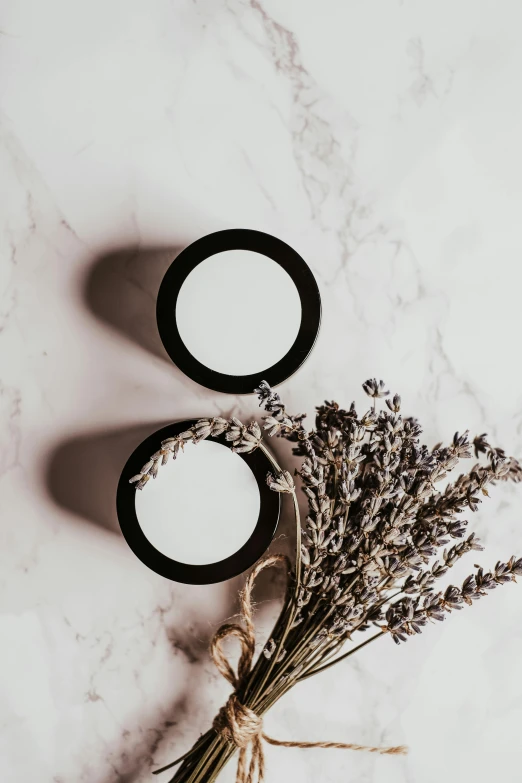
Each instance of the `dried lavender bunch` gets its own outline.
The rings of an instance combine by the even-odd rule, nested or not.
[[[264,430],[274,434],[275,423],[282,425],[275,433],[298,443],[293,453],[305,457],[299,473],[308,502],[309,511],[302,537],[302,575],[298,601],[300,610],[294,622],[308,623],[308,617],[317,617],[319,607],[329,605],[328,612],[320,612],[323,621],[313,641],[322,656],[331,654],[356,632],[374,625],[398,642],[421,630],[429,619],[442,620],[447,612],[484,595],[487,591],[522,574],[522,559],[511,558],[507,563],[498,563],[493,572],[484,575],[481,569],[467,579],[461,589],[450,586],[443,592],[434,594],[434,584],[467,552],[484,549],[474,533],[467,534],[467,521],[460,516],[465,510],[476,511],[488,486],[500,481],[522,479],[521,463],[489,444],[484,434],[473,441],[476,456],[485,455],[486,465],[477,464],[439,493],[437,486],[464,459],[472,457],[467,433],[456,433],[450,445],[430,449],[420,443],[421,428],[415,418],[401,416],[401,398],[396,394],[391,399],[383,381],[369,379],[362,387],[374,404],[359,417],[353,403],[348,411],[329,401],[318,407],[314,430],[306,434],[300,417],[289,418],[277,394],[264,383],[257,389],[261,402],[272,415],[265,417]],[[386,398],[387,409],[376,412],[376,400]],[[316,666],[307,667],[308,673],[314,673]],[[460,541],[447,548],[453,538]]]
[[[347,410],[328,400],[316,409],[315,428],[307,432],[304,426],[305,415],[290,416],[277,393],[263,381],[255,391],[267,413],[262,424],[267,435],[287,438],[294,446],[294,454],[303,458],[298,474],[309,506],[302,531],[293,477],[271,458],[275,470],[266,477],[271,489],[293,496],[297,530],[296,563],[283,609],[261,656],[236,687],[237,700],[260,717],[293,685],[337,663],[376,639],[388,636],[398,644],[421,632],[429,621],[443,621],[447,614],[487,595],[489,591],[522,575],[522,558],[512,557],[486,573],[480,566],[458,586],[450,585],[437,591],[437,582],[467,553],[484,549],[462,514],[476,511],[488,488],[501,481],[522,481],[521,463],[489,444],[485,434],[473,439],[474,456],[484,459],[439,490],[437,485],[472,455],[468,433],[455,433],[451,443],[430,448],[420,442],[421,428],[416,418],[402,415],[400,395],[391,396],[383,381],[369,379],[362,387],[372,401],[370,408],[359,415],[353,402]],[[259,425],[219,419],[204,419],[174,440],[167,440],[133,480],[140,489],[171,453],[175,457],[182,444],[225,432],[237,451],[265,450]],[[213,780],[237,748],[213,729],[203,735],[172,778],[175,783],[200,783]],[[373,626],[378,632],[341,654],[344,643]],[[378,409],[376,403],[384,398],[386,407]]]

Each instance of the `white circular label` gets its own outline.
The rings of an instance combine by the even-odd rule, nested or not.
[[[135,508],[139,524],[145,536],[154,547],[170,558],[185,564],[200,565],[218,562],[237,552],[252,535],[258,520],[260,508],[260,495],[255,477],[245,461],[227,447],[212,441],[204,441],[196,445],[189,442],[175,460],[170,459],[166,465],[160,466],[156,479],[151,479],[142,490],[136,491]]]
[[[249,375],[268,369],[285,356],[297,337],[301,321],[301,303],[298,291],[288,273],[278,264],[264,255],[252,251],[232,250],[216,254],[201,262],[186,278],[180,289],[176,305],[176,320],[181,339],[192,355],[204,365],[215,371],[231,375]]]

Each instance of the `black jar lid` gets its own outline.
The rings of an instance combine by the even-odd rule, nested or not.
[[[251,394],[262,378],[272,386],[276,386],[292,375],[304,362],[312,350],[318,334],[321,317],[321,302],[318,287],[312,272],[299,254],[284,242],[269,234],[249,229],[231,229],[212,233],[197,240],[182,251],[168,269],[162,281],[158,294],[156,310],[158,330],[165,349],[176,366],[197,383],[216,391],[234,394]],[[286,354],[270,367],[261,367],[254,373],[243,375],[226,374],[212,369],[199,361],[189,350],[182,339],[176,317],[176,306],[180,289],[191,272],[202,262],[213,255],[232,250],[244,250],[258,253],[271,259],[289,275],[296,289],[300,300],[301,318],[296,338]],[[201,323],[201,329],[212,329],[212,324]],[[224,307],[228,306],[222,291]]]
[[[137,491],[148,492],[146,487],[142,490],[137,490],[136,485],[130,483],[130,479],[140,472],[141,468],[160,447],[163,440],[177,436],[195,424],[195,419],[173,423],[153,433],[140,444],[131,455],[122,471],[118,485],[116,502],[118,519],[122,533],[133,552],[145,565],[160,575],[173,581],[190,584],[209,584],[227,580],[247,570],[263,555],[273,538],[278,524],[281,501],[280,494],[269,489],[266,480],[267,474],[273,467],[265,453],[258,449],[249,454],[237,454],[248,466],[254,475],[259,492],[260,505],[258,519],[250,538],[235,552],[225,559],[201,565],[194,565],[176,561],[158,550],[147,538],[139,523],[135,504]],[[230,449],[232,444],[222,435],[208,439]],[[183,459],[183,454],[179,454],[178,459]]]

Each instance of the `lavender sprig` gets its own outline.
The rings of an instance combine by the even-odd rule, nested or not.
[[[166,464],[169,458],[176,459],[180,450],[183,450],[185,444],[189,442],[196,444],[209,437],[217,437],[225,432],[226,439],[232,443],[231,450],[240,453],[250,453],[260,446],[262,438],[261,430],[257,422],[253,421],[246,426],[236,418],[229,420],[219,417],[208,419],[200,419],[192,427],[176,436],[168,438],[162,441],[160,449],[156,451],[138,473],[130,479],[130,483],[136,483],[136,489],[142,490],[150,479],[157,477],[160,466]]]
[[[489,591],[510,581],[516,581],[515,577],[522,574],[522,558],[517,559],[513,557],[506,563],[498,562],[492,571],[484,573],[482,567],[465,579],[460,588],[450,584],[444,591],[423,599],[407,597],[396,602],[389,607],[386,613],[386,625],[382,630],[390,632],[393,639],[397,644],[411,636],[419,633],[429,620],[436,621],[443,621],[447,613],[462,609],[464,604],[471,605],[473,601],[478,600],[487,595]]]

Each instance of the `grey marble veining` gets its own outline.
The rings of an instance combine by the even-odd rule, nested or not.
[[[5,0],[0,25],[0,340],[2,355],[0,375],[0,764],[4,783],[146,783],[153,767],[181,754],[210,722],[228,690],[208,659],[207,643],[217,625],[234,612],[240,579],[215,587],[189,587],[169,583],[141,566],[118,533],[112,499],[121,464],[143,436],[172,419],[222,413],[247,417],[258,412],[255,400],[212,393],[185,379],[167,359],[155,331],[154,298],[163,272],[180,247],[214,229],[241,227],[270,231],[293,246],[310,263],[321,289],[325,316],[317,346],[302,370],[279,388],[290,410],[309,412],[324,399],[362,400],[361,381],[375,374],[403,396],[404,408],[422,420],[428,443],[450,438],[456,429],[487,433],[510,452],[522,455],[520,331],[522,168],[520,5],[516,0],[401,2],[212,0],[144,3]],[[345,752],[267,748],[268,781],[399,783],[514,782],[520,780],[522,590],[511,584],[399,648],[384,639],[345,664],[299,686],[266,717],[267,731],[275,737],[410,745],[410,755],[404,760]],[[477,560],[487,566],[522,549],[521,488],[502,486],[471,520],[489,547]],[[259,635],[268,633],[283,586],[275,573],[259,585]],[[291,526],[284,522],[273,550],[291,547]],[[280,458],[292,464],[287,448],[274,444]],[[234,780],[233,766],[222,775],[223,783]]]

